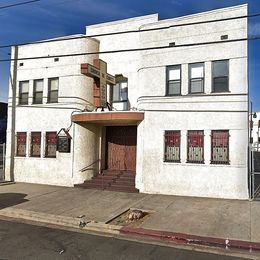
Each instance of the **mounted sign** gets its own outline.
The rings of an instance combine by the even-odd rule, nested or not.
[[[62,153],[70,153],[70,149],[71,139],[72,139],[68,131],[64,128],[63,128],[58,132],[57,136],[58,136],[57,146],[57,150]]]
[[[81,64],[81,73],[93,78],[94,78],[95,82],[94,83],[94,92],[93,90],[94,96],[94,105],[97,107],[103,107],[103,108],[107,107],[107,84],[109,84],[113,85],[117,82],[115,82],[115,77],[107,73],[107,63],[102,60],[98,59],[94,59],[94,66],[90,64]]]

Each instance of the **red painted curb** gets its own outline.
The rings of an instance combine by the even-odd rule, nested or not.
[[[133,235],[152,238],[176,243],[181,244],[193,244],[210,246],[226,248],[235,248],[247,250],[260,250],[260,243],[247,241],[228,239],[217,238],[187,234],[163,231],[139,228],[123,227],[120,229],[120,233],[123,234]]]

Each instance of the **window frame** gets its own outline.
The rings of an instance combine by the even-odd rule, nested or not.
[[[26,157],[27,151],[26,153],[27,149],[27,132],[16,132],[16,151],[15,156],[18,157]],[[18,153],[18,149],[19,145],[20,145],[22,144],[18,142],[18,138],[20,134],[21,135],[24,134],[25,136],[25,143],[21,143],[24,144],[25,144],[25,152],[24,154],[20,154]]]
[[[115,84],[112,88],[112,92],[111,95],[112,93],[111,97],[112,103],[115,103],[128,102],[128,80],[122,80],[124,81],[120,81]],[[121,100],[116,100],[112,99],[114,98],[114,86],[118,84],[119,84],[119,99],[121,96],[121,92],[122,94],[121,87],[121,83],[127,83],[127,99]]]
[[[166,66],[166,96],[181,96],[182,84],[182,68],[181,64],[177,64],[179,65],[174,65]],[[169,80],[169,71],[173,68],[175,67],[179,67],[180,71],[180,79],[178,80]],[[180,86],[180,90],[178,94],[170,94],[169,91],[169,85],[170,81],[173,82],[179,81]]]
[[[56,158],[57,150],[57,146],[58,142],[57,133],[56,131],[49,131],[45,133],[45,153],[44,153],[46,158]],[[48,144],[48,134],[55,134],[56,138],[55,151],[55,155],[48,155],[48,146],[51,145],[55,145],[53,144]]]
[[[211,158],[210,163],[214,165],[229,165],[230,163],[230,134],[229,130],[211,130]],[[214,149],[213,142],[213,132],[223,132],[227,133],[227,144],[228,142],[227,149],[227,161],[219,161],[215,160],[214,162],[213,155],[213,147]]]
[[[29,103],[29,94],[30,82],[29,80],[25,80],[23,81],[19,81],[19,105],[28,105]],[[22,92],[21,89],[21,85],[24,83],[28,83],[28,92]],[[22,102],[23,98],[22,100],[22,95],[26,94],[25,95],[27,94],[27,97],[26,102]]]
[[[211,62],[211,82],[212,80],[211,85],[212,83],[211,92],[214,93],[223,93],[230,92],[229,85],[230,87],[230,60],[228,59],[224,59],[222,60],[215,60]],[[216,77],[214,77],[214,63],[217,62],[222,62],[225,61],[227,62],[228,74],[227,72],[228,76]],[[223,91],[215,91],[214,86],[214,79],[217,78],[223,78],[225,77],[229,78],[227,80],[227,90]]]
[[[41,157],[42,139],[42,133],[38,131],[39,132],[34,131],[36,132],[31,132],[30,148],[30,157],[39,158]],[[39,134],[40,136],[40,151],[39,155],[34,155],[33,152],[33,147],[34,143],[33,142],[33,135],[35,134]]]
[[[47,103],[58,103],[59,97],[59,77],[55,77],[51,78],[48,78],[48,90],[47,99]],[[56,90],[51,90],[51,86],[50,82],[53,80],[58,80],[58,89]],[[51,97],[51,93],[54,93],[52,92],[57,92],[57,100],[53,101],[52,101],[50,97]]]
[[[171,163],[180,163],[181,161],[181,131],[179,130],[165,130],[164,133],[164,162]],[[176,160],[174,160],[166,159],[166,153],[167,147],[168,147],[166,143],[166,137],[168,132],[170,134],[171,131],[173,137],[175,133],[176,133],[180,134],[178,135],[179,141],[179,146],[172,146],[174,147],[178,147],[179,149],[179,158]]]
[[[187,163],[198,164],[205,164],[205,143],[204,136],[205,138],[204,130],[188,130],[187,133]],[[193,132],[201,132],[202,134],[202,144],[203,142],[202,149],[202,160],[198,161],[194,160],[189,160],[189,147],[190,149],[189,142],[189,134]]]
[[[205,62],[195,62],[197,63],[192,63],[188,64],[188,68],[189,82],[189,94],[201,94],[205,93]],[[196,65],[197,64],[202,64],[203,66],[203,77],[201,78],[191,78],[191,69],[192,65]],[[200,92],[192,92],[191,89],[192,91],[191,85],[192,87],[192,80],[200,80],[198,79],[202,79],[202,91]]]
[[[35,79],[33,82],[33,104],[43,104],[43,95],[44,83],[44,79]],[[37,82],[42,81],[42,91],[36,91],[36,82],[39,81]],[[36,102],[36,94],[38,93],[42,93],[41,102]]]

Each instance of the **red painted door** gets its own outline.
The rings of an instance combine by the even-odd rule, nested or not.
[[[123,170],[136,171],[136,150],[137,130],[136,126],[116,126],[114,127],[107,127],[106,137],[107,139],[107,168],[113,170]]]

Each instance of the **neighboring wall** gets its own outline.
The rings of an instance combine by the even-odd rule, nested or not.
[[[6,142],[6,135],[7,119],[7,103],[0,102],[0,144]]]
[[[252,132],[253,142],[254,146],[256,146],[258,145],[259,149],[260,147],[260,142],[258,140],[260,137],[260,112],[256,112],[256,118],[253,118],[253,127]]]
[[[10,179],[12,170],[14,171],[15,181],[51,184],[71,186],[73,183],[73,175],[77,174],[72,167],[73,146],[74,139],[72,140],[71,149],[71,153],[61,153],[57,152],[56,158],[44,158],[45,131],[54,131],[58,132],[62,128],[68,128],[71,123],[71,115],[73,111],[79,111],[85,109],[93,109],[93,80],[81,74],[81,63],[93,63],[93,59],[98,57],[95,55],[90,55],[59,57],[59,55],[70,54],[75,54],[87,52],[97,52],[99,43],[93,39],[83,38],[49,43],[45,42],[36,44],[21,46],[18,49],[18,58],[24,58],[34,56],[48,56],[57,55],[60,60],[55,62],[54,58],[27,60],[18,60],[15,114],[16,118],[13,131],[12,128],[12,93],[10,85],[8,119],[7,142],[6,175],[6,179]],[[11,135],[19,132],[27,132],[27,153],[26,157],[14,157],[14,169],[12,169],[10,157],[11,155]],[[34,158],[30,157],[30,133],[34,131],[40,131],[42,134],[42,146],[41,158]],[[59,77],[58,103],[47,103],[48,78]],[[35,79],[44,79],[43,104],[36,105],[32,104],[33,90],[33,83]],[[19,105],[19,82],[29,80],[29,105]],[[72,127],[70,131],[71,136],[75,136]],[[76,137],[80,138],[80,134]],[[12,63],[11,72],[13,68]]]

